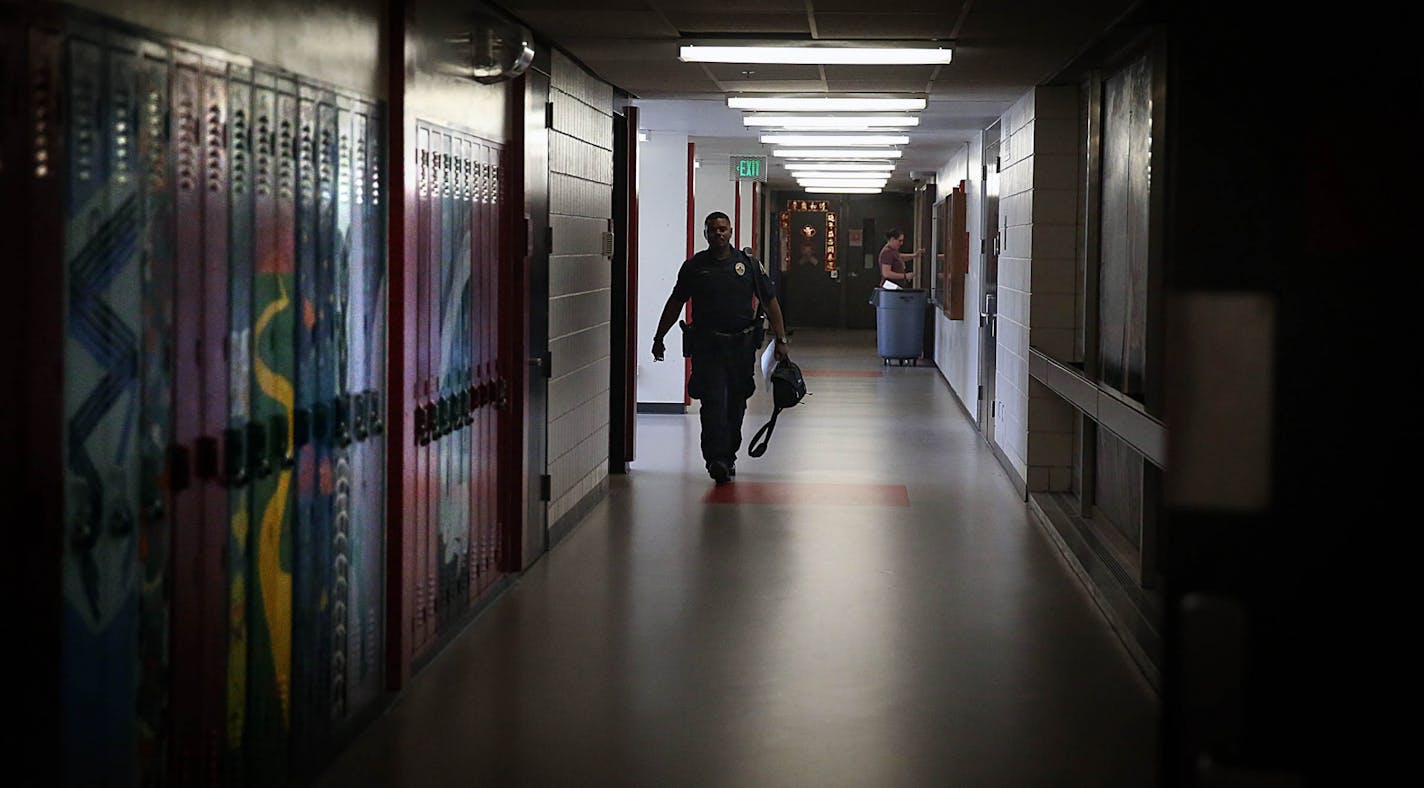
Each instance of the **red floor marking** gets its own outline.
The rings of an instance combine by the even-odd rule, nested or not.
[[[909,506],[908,490],[902,485],[734,482],[709,489],[703,499],[703,503],[738,504],[871,506]]]
[[[860,378],[876,378],[884,376],[881,371],[849,370],[804,370],[803,368],[802,373],[803,377],[837,377]]]

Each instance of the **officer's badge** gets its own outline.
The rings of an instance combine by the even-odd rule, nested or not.
[[[737,262],[735,266],[736,273],[740,276],[744,276],[746,272],[746,265],[742,262]]]

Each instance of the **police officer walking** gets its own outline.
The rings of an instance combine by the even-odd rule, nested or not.
[[[757,304],[764,309],[776,338],[775,354],[778,361],[789,357],[782,314],[770,277],[763,267],[731,245],[731,222],[726,214],[714,211],[704,221],[707,248],[682,264],[673,291],[665,306],[651,348],[655,361],[662,361],[665,353],[664,338],[689,298],[692,302],[692,322],[684,331],[684,351],[691,359],[690,395],[701,400],[701,449],[710,477],[720,485],[735,475],[735,458],[742,441],[741,433],[747,400],[754,393],[757,349],[761,338]]]

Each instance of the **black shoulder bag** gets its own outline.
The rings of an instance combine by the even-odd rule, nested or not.
[[[804,379],[798,366],[787,358],[779,362],[770,376],[774,400],[774,411],[769,421],[759,429],[751,441],[748,451],[751,457],[762,457],[767,449],[781,411],[796,406],[807,394]]]

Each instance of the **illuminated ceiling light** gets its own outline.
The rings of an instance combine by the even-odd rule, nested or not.
[[[841,162],[801,161],[791,160],[781,164],[790,171],[803,170],[837,171],[850,172],[891,171],[895,169],[896,164],[888,162]]]
[[[951,63],[953,51],[946,47],[920,46],[867,46],[843,43],[819,41],[813,44],[793,43],[782,46],[750,45],[684,45],[680,47],[679,59],[685,62],[771,64],[846,65],[939,65]]]
[[[926,108],[928,102],[923,98],[813,97],[798,98],[794,97],[738,97],[727,98],[727,106],[731,109],[754,111],[793,112],[851,112],[878,111],[882,112],[919,111]]]
[[[743,121],[745,127],[780,127],[802,129],[848,130],[878,128],[891,128],[914,127],[919,125],[919,119],[913,116],[893,115],[854,115],[850,116],[753,114],[744,116]]]
[[[759,141],[764,144],[799,146],[879,146],[906,145],[910,141],[908,135],[826,135],[766,134],[760,136]]]
[[[896,159],[901,158],[902,154],[900,150],[870,148],[858,149],[854,148],[842,149],[822,149],[793,148],[789,149],[773,149],[773,156],[780,158],[809,159],[849,160],[866,159]]]
[[[852,187],[826,188],[817,187],[815,188],[805,188],[804,191],[815,194],[879,194],[883,192],[883,188],[856,188]]]
[[[803,188],[883,188],[888,181],[884,180],[878,181],[862,181],[827,179],[808,179],[797,181]]]
[[[795,178],[821,179],[876,180],[884,180],[890,178],[890,173],[885,171],[867,172],[842,172],[827,170],[797,170],[791,173]]]

